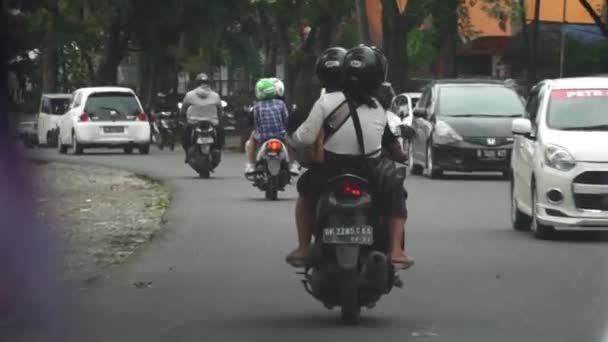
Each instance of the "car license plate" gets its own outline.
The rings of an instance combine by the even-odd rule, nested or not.
[[[103,127],[104,133],[124,133],[124,127],[120,126],[112,126],[108,127]]]
[[[200,144],[210,144],[214,142],[214,139],[211,137],[200,137],[197,139],[197,143]]]
[[[330,244],[348,244],[373,245],[373,227],[369,225],[364,226],[356,227],[328,227],[323,229],[323,243]]]
[[[507,156],[507,151],[505,150],[477,150],[477,156],[479,159],[490,160],[502,160],[506,158]]]

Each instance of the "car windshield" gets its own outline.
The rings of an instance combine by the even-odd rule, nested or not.
[[[523,114],[524,110],[524,105],[517,93],[511,89],[502,86],[488,85],[468,85],[464,86],[449,86],[441,87],[438,94],[438,114],[441,116],[480,116],[503,117],[519,116]]]
[[[84,110],[90,115],[95,117],[100,120],[111,120],[113,115],[115,119],[124,119],[128,116],[135,116],[141,112],[140,106],[133,94],[122,92],[105,92],[101,93],[96,93],[89,96]]]
[[[62,115],[66,113],[68,111],[71,98],[53,98],[55,99],[50,99],[51,105],[51,113],[54,115]]]
[[[608,113],[605,108],[608,108],[608,89],[587,89],[583,90],[552,90],[548,112],[547,123],[550,128],[562,130],[608,130]]]

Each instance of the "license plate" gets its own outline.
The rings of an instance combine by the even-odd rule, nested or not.
[[[477,150],[477,156],[479,159],[494,160],[502,160],[506,158],[507,156],[507,151],[505,150]]]
[[[197,139],[197,143],[200,144],[210,144],[214,142],[214,139],[211,137],[200,137]]]
[[[124,133],[124,127],[110,126],[112,127],[103,127],[104,133]]]
[[[330,244],[348,244],[373,245],[373,227],[368,225],[365,226],[357,227],[328,227],[323,229],[323,243]]]

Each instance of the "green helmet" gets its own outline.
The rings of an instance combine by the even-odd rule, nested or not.
[[[275,83],[270,79],[263,78],[259,80],[256,84],[255,88],[256,98],[259,100],[274,98],[277,94],[277,88]]]

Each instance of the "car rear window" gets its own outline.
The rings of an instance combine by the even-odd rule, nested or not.
[[[411,99],[411,102],[412,108],[415,108],[420,98],[418,97],[414,98],[413,96]]]
[[[571,130],[582,129],[600,126],[608,126],[608,113],[605,108],[608,108],[608,89],[563,89],[551,91],[547,119],[547,123],[549,127],[554,129]]]
[[[56,98],[54,99],[50,99],[51,110],[51,114],[56,115],[62,115],[66,113],[68,111],[71,99],[69,98]]]
[[[438,95],[438,114],[442,116],[455,116],[472,115],[495,116],[506,116],[523,115],[524,111],[524,105],[517,93],[512,89],[502,86],[486,85],[468,85],[466,86],[445,86],[440,88]]]
[[[138,115],[142,111],[138,102],[133,94],[122,92],[104,92],[92,94],[88,97],[85,107],[85,112],[91,116],[95,120],[119,120],[132,119]]]

